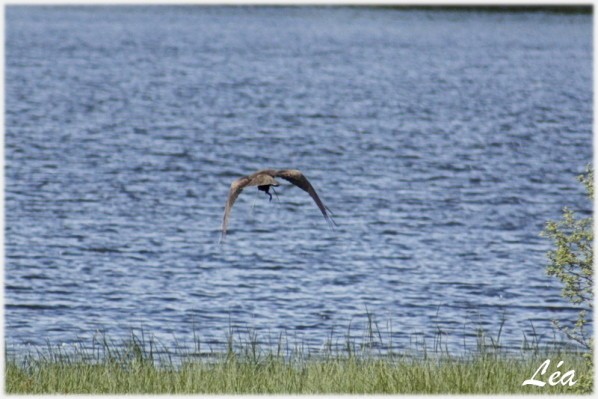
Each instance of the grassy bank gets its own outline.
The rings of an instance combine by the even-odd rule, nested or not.
[[[90,353],[64,353],[58,348],[17,359],[8,355],[5,365],[5,387],[7,393],[22,394],[67,393],[91,394],[194,393],[230,394],[287,393],[310,394],[341,393],[391,393],[395,394],[436,393],[504,393],[560,394],[588,392],[591,375],[588,364],[581,354],[560,352],[544,353],[538,349],[517,353],[486,350],[482,345],[477,352],[455,358],[445,352],[416,357],[393,353],[380,356],[352,350],[329,352],[317,356],[295,352],[289,356],[277,350],[262,350],[255,340],[236,347],[231,341],[228,351],[208,357],[185,357],[175,363],[167,352],[158,359],[144,343],[134,338],[117,346],[104,341],[101,351]],[[551,374],[558,370],[563,374],[569,370],[575,370],[576,385],[522,386],[523,381],[530,378],[547,358],[552,361],[545,374],[535,379],[547,382]],[[562,367],[557,368],[558,361],[563,361]]]
[[[279,358],[271,357],[257,363],[235,359],[229,359],[211,364],[204,362],[186,363],[176,368],[158,367],[148,361],[135,361],[128,364],[105,362],[100,364],[82,363],[41,363],[27,370],[10,361],[6,365],[6,393],[38,394],[47,393],[218,393],[300,393],[304,394],[331,393],[526,393],[544,394],[577,393],[576,386],[522,386],[522,382],[530,377],[545,359],[474,358],[463,361],[446,359],[439,360],[359,359],[355,358],[315,360],[294,364]],[[586,364],[578,357],[552,356],[553,363],[564,359],[565,368],[576,370],[576,380],[588,373]],[[547,382],[549,376],[557,367],[553,364],[542,379]]]

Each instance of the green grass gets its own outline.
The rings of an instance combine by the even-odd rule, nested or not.
[[[455,357],[443,352],[414,357],[405,353],[380,355],[367,351],[356,351],[355,344],[349,341],[343,350],[325,351],[316,356],[295,350],[290,354],[282,354],[281,347],[268,351],[259,347],[256,335],[247,341],[235,344],[229,336],[228,351],[207,357],[183,357],[180,362],[173,361],[169,353],[158,358],[156,348],[132,335],[132,339],[118,345],[103,341],[98,350],[66,353],[58,347],[21,358],[7,357],[5,367],[5,389],[8,394],[50,394],[54,393],[93,394],[193,393],[236,394],[295,393],[299,394],[354,393],[432,394],[439,393],[504,394],[515,393],[554,394],[591,392],[593,374],[583,354],[567,352],[542,353],[537,346],[532,351],[504,352],[496,345],[489,348],[481,344],[474,353]],[[553,361],[544,377],[536,377],[545,381],[556,370],[558,361],[565,361],[559,371],[575,370],[575,379],[580,381],[573,386],[522,386],[523,381],[530,378],[546,358]]]
[[[480,357],[463,360],[430,360],[335,358],[308,361],[294,364],[281,358],[268,357],[259,362],[244,361],[233,358],[210,364],[206,362],[187,362],[177,367],[158,367],[150,361],[134,361],[124,364],[109,361],[98,364],[85,363],[40,363],[30,368],[24,368],[11,361],[6,364],[6,392],[25,394],[58,393],[215,393],[242,393],[246,394],[269,393],[300,393],[304,394],[345,393],[533,393],[541,394],[577,393],[576,386],[546,386],[542,388],[531,386],[521,386],[524,380],[530,377],[545,359],[515,359],[503,357]],[[580,357],[553,356],[554,364],[558,360],[564,360],[567,369],[575,369],[577,379],[588,375],[588,367]],[[553,364],[544,380],[556,369]]]

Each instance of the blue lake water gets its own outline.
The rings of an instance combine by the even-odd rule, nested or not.
[[[343,340],[349,329],[359,341],[369,312],[397,348],[409,348],[415,337],[432,339],[440,328],[450,349],[475,344],[478,327],[495,336],[504,317],[501,343],[515,349],[535,331],[542,344],[557,339],[550,320],[575,320],[576,310],[560,296],[561,285],[545,273],[550,242],[538,235],[547,220],[558,218],[564,205],[588,214],[592,208],[576,178],[592,160],[592,14],[377,9],[373,8],[155,7],[10,7],[6,9],[5,257],[5,338],[9,348],[89,341],[98,330],[115,339],[143,329],[166,345],[191,342],[194,334],[216,349],[230,329],[254,329],[261,337],[284,332],[309,346],[319,347],[333,334]],[[280,199],[271,202],[254,188],[245,190],[234,206],[225,245],[218,244],[222,212],[231,181],[262,168],[295,168],[304,171],[339,224],[331,231],[307,193],[287,184],[277,190]]]

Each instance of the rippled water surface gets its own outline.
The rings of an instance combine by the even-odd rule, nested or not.
[[[260,334],[286,332],[309,345],[321,345],[333,331],[344,337],[351,322],[357,337],[368,311],[398,347],[408,347],[417,333],[431,338],[441,328],[454,349],[474,341],[477,327],[496,335],[503,316],[502,343],[517,348],[534,327],[544,343],[553,340],[552,318],[574,320],[576,312],[560,295],[560,285],[545,275],[547,240],[538,236],[547,220],[557,218],[564,205],[590,213],[591,206],[576,178],[592,158],[591,14],[507,13],[340,8],[180,7],[8,7],[6,11],[5,337],[9,346],[69,343],[102,331],[115,339],[139,328],[168,343],[193,340],[193,330],[205,342],[222,342],[230,326],[253,328]],[[226,244],[218,245],[222,211],[231,181],[265,167],[302,169],[335,216],[338,227],[331,231],[307,194],[286,183],[272,202],[254,188],[244,190],[233,210]]]

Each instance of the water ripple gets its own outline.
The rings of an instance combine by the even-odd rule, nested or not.
[[[433,335],[438,328],[450,330],[458,350],[464,337],[475,342],[477,325],[496,331],[506,310],[508,324],[501,339],[507,346],[519,347],[532,319],[537,332],[552,337],[552,318],[574,319],[577,311],[560,297],[560,286],[544,272],[549,242],[537,236],[547,220],[557,218],[563,205],[591,214],[591,207],[574,178],[592,158],[592,21],[590,15],[460,12],[390,10],[339,8],[218,8],[27,7],[9,6],[6,12],[6,207],[5,326],[7,345],[71,342],[100,330],[117,339],[140,327],[168,342],[190,339],[194,322],[204,343],[222,343],[231,325],[263,332],[281,328],[309,344],[322,345],[333,330],[351,331],[357,338],[370,313],[393,331],[393,344],[406,348],[416,334]],[[295,187],[283,186],[273,202],[252,187],[245,190],[234,206],[227,243],[218,245],[222,210],[232,179],[264,167],[302,169],[333,212],[339,227],[330,230],[308,195]]]

